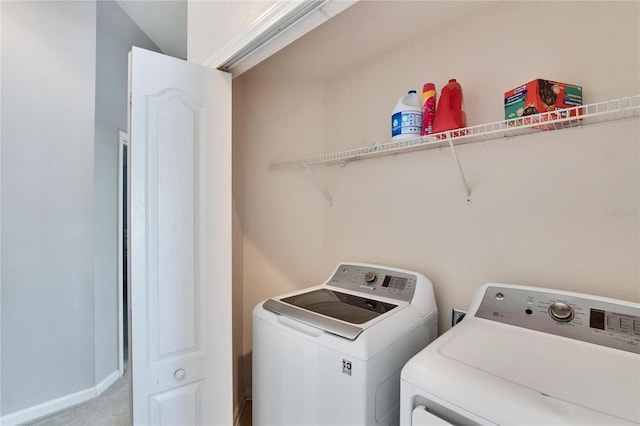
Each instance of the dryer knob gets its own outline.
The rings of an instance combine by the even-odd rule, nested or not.
[[[371,271],[366,273],[365,278],[364,278],[367,283],[372,283],[376,280],[377,276],[375,272]]]
[[[555,320],[561,322],[567,322],[571,321],[574,317],[575,313],[572,307],[565,303],[559,302],[555,302],[549,307],[548,311],[551,317]]]

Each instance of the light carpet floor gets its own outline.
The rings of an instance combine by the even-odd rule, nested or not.
[[[27,423],[23,426],[131,426],[130,395],[130,377],[128,369],[122,377],[98,397],[84,403],[33,422]],[[252,400],[247,400],[244,405],[239,420],[239,426],[252,426]]]
[[[89,401],[31,423],[25,423],[29,426],[131,426],[130,402],[130,375],[127,368],[125,374],[99,396]]]

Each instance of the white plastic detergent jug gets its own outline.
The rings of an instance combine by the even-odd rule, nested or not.
[[[402,96],[398,101],[393,111],[391,120],[392,130],[392,140],[412,138],[421,136],[423,119],[422,110],[422,103],[420,98],[415,90],[410,90],[407,95]]]

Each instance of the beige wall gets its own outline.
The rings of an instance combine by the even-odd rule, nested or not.
[[[344,40],[355,37],[363,16],[371,16],[390,2],[361,2],[234,81],[234,197],[237,208],[234,254],[241,253],[235,267],[234,287],[242,289],[244,386],[250,389],[251,310],[263,298],[323,282],[341,260],[372,262],[416,270],[430,277],[435,286],[441,333],[449,328],[452,307],[466,309],[475,287],[493,281],[543,286],[640,301],[639,155],[640,121],[635,120],[464,145],[457,150],[472,191],[473,205],[465,205],[463,187],[450,151],[442,149],[368,160],[318,170],[317,175],[333,196],[332,207],[303,169],[268,171],[268,163],[388,141],[390,114],[398,97],[409,88],[420,90],[423,82],[434,81],[439,89],[452,76],[462,83],[469,126],[503,119],[503,92],[538,77],[583,85],[586,104],[640,93],[639,3],[586,2],[581,4],[556,2],[487,4],[485,10],[475,10],[456,23],[392,45],[392,50],[358,58],[355,62],[325,66],[322,45],[341,50]],[[411,3],[393,2],[393,8],[429,8],[431,13],[441,2]],[[330,75],[313,72],[297,73],[315,59],[319,68],[332,70]]]

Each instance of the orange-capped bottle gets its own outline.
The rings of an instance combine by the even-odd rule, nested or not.
[[[423,107],[423,121],[422,136],[433,134],[434,132],[433,128],[435,119],[436,109],[436,88],[434,83],[426,83],[423,87],[422,97]]]

